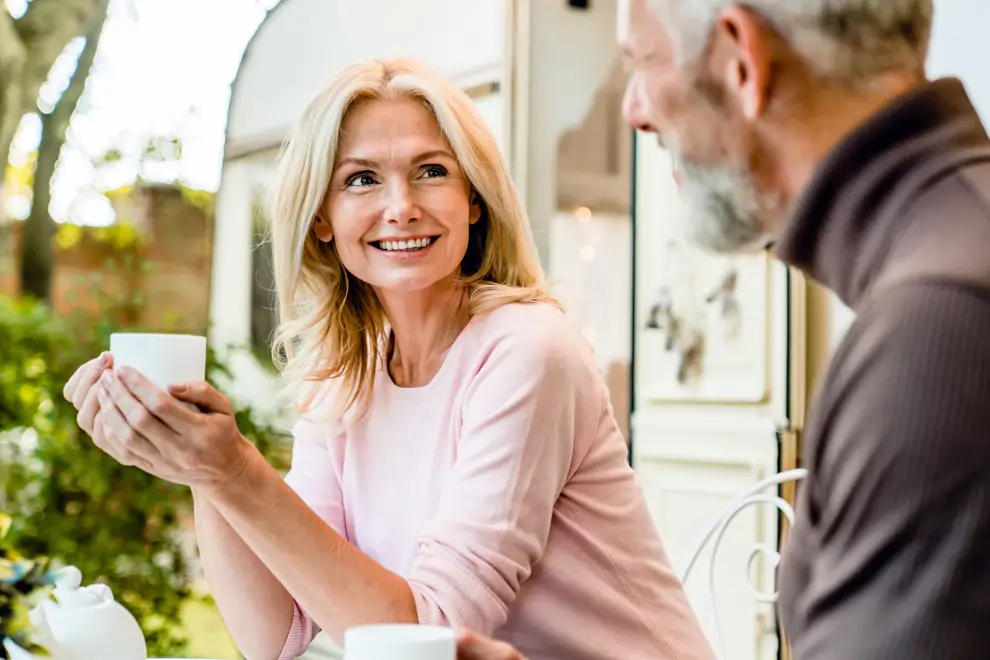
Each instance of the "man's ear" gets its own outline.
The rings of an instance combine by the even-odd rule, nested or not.
[[[715,47],[712,52],[718,57],[715,74],[719,77],[728,95],[736,98],[742,112],[747,119],[755,120],[764,112],[769,99],[774,69],[775,34],[770,26],[744,6],[733,4],[724,8],[719,14],[715,27]]]
[[[328,221],[324,219],[321,215],[317,215],[313,222],[313,230],[318,240],[324,243],[330,243],[333,238],[333,232],[332,227]]]
[[[483,213],[484,203],[480,195],[477,191],[473,190],[471,192],[471,206],[469,212],[469,224],[474,225],[479,221]]]

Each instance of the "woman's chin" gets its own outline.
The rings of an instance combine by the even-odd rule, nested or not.
[[[444,277],[428,273],[401,273],[381,278],[378,283],[373,285],[375,289],[380,295],[399,294],[410,294],[422,292],[428,290],[435,290],[441,287],[454,287],[454,280],[449,277]]]

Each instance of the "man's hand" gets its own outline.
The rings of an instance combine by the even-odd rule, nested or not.
[[[521,654],[509,645],[503,642],[493,640],[468,632],[462,632],[458,639],[458,651],[457,660],[525,660]]]

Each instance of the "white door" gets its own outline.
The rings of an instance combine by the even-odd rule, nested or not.
[[[636,163],[636,270],[633,445],[633,461],[674,568],[680,573],[706,531],[733,500],[749,488],[779,470],[777,429],[787,425],[789,386],[788,375],[788,274],[766,254],[731,258],[710,256],[684,244],[676,230],[677,214],[682,213],[669,159],[650,136],[638,136]],[[777,548],[777,510],[757,507],[741,513],[729,528],[714,563],[713,591],[717,605],[713,611],[709,589],[708,561],[704,558],[685,587],[712,643],[715,617],[719,618],[726,651],[733,660],[768,660],[779,657],[774,608],[760,604],[751,596],[750,582],[764,592],[773,592],[774,568],[756,563],[748,570],[747,559],[757,545]]]

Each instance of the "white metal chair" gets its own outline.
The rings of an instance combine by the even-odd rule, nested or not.
[[[791,505],[777,494],[770,495],[763,492],[772,487],[778,487],[782,484],[801,480],[807,476],[807,469],[800,468],[781,472],[758,483],[734,501],[713,524],[697,546],[681,576],[682,582],[686,582],[696,564],[711,540],[714,538],[709,565],[708,587],[713,626],[715,651],[719,660],[726,659],[716,604],[714,575],[717,553],[723,537],[730,523],[740,512],[751,506],[759,504],[770,504],[777,508],[787,519],[791,525],[794,521],[794,511]],[[777,549],[758,543],[750,552],[746,565],[747,573],[746,582],[753,599],[761,603],[777,603],[778,593],[776,589],[771,593],[765,593],[754,586],[749,575],[755,558],[763,557],[772,569],[776,569],[779,564],[781,557]]]

